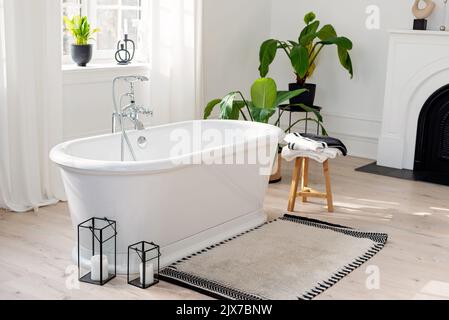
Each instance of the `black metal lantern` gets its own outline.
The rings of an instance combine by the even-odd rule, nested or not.
[[[127,276],[128,284],[144,289],[146,289],[158,283],[159,283],[160,263],[160,259],[161,255],[159,246],[151,242],[142,241],[128,247],[128,259]]]
[[[79,281],[102,286],[116,277],[117,265],[117,242],[116,221],[110,220],[106,218],[92,218],[78,225],[78,271]]]

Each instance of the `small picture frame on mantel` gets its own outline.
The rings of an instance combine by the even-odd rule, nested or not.
[[[413,30],[427,30],[427,20],[425,19],[414,19],[413,28]]]

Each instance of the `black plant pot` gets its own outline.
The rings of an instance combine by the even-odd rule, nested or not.
[[[312,84],[306,83],[305,85],[301,85],[296,83],[293,83],[289,84],[289,90],[292,91],[298,90],[300,89],[304,89],[308,90],[300,95],[291,99],[290,100],[290,104],[303,104],[307,106],[312,108],[314,105],[315,96],[316,90],[316,84]],[[297,109],[301,109],[298,105]],[[291,108],[295,110],[295,107]]]
[[[87,64],[91,61],[92,57],[93,48],[91,44],[85,45],[78,45],[72,44],[71,51],[71,55],[73,60],[78,66],[82,67],[86,67]]]
[[[282,181],[282,172],[281,174],[282,166],[282,147],[278,145],[278,149],[277,160],[275,164],[276,168],[273,169],[277,169],[274,171],[270,177],[269,182],[269,184],[274,184],[278,183]]]

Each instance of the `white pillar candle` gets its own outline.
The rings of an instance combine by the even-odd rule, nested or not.
[[[128,34],[128,19],[124,19],[123,33],[126,34]]]
[[[100,281],[100,255],[96,255],[91,258],[91,280],[96,281]],[[108,265],[108,259],[106,255],[103,255],[102,260],[102,275],[103,281],[107,280],[109,276]]]
[[[154,281],[154,267],[152,263],[147,263],[145,269],[145,286],[152,284]],[[140,263],[140,268],[139,266],[140,272],[140,283],[143,284],[143,263]]]

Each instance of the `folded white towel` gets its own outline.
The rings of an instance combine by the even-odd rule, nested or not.
[[[291,161],[299,157],[304,157],[312,159],[320,163],[324,163],[327,159],[334,159],[338,156],[342,156],[342,152],[338,149],[334,148],[325,148],[318,152],[301,150],[292,150],[287,146],[282,149],[282,157],[287,161]]]
[[[288,143],[288,148],[292,150],[303,151],[322,152],[325,148],[326,150],[327,146],[326,143],[317,141],[302,137],[299,133],[292,133],[287,135],[284,139],[284,141]]]

